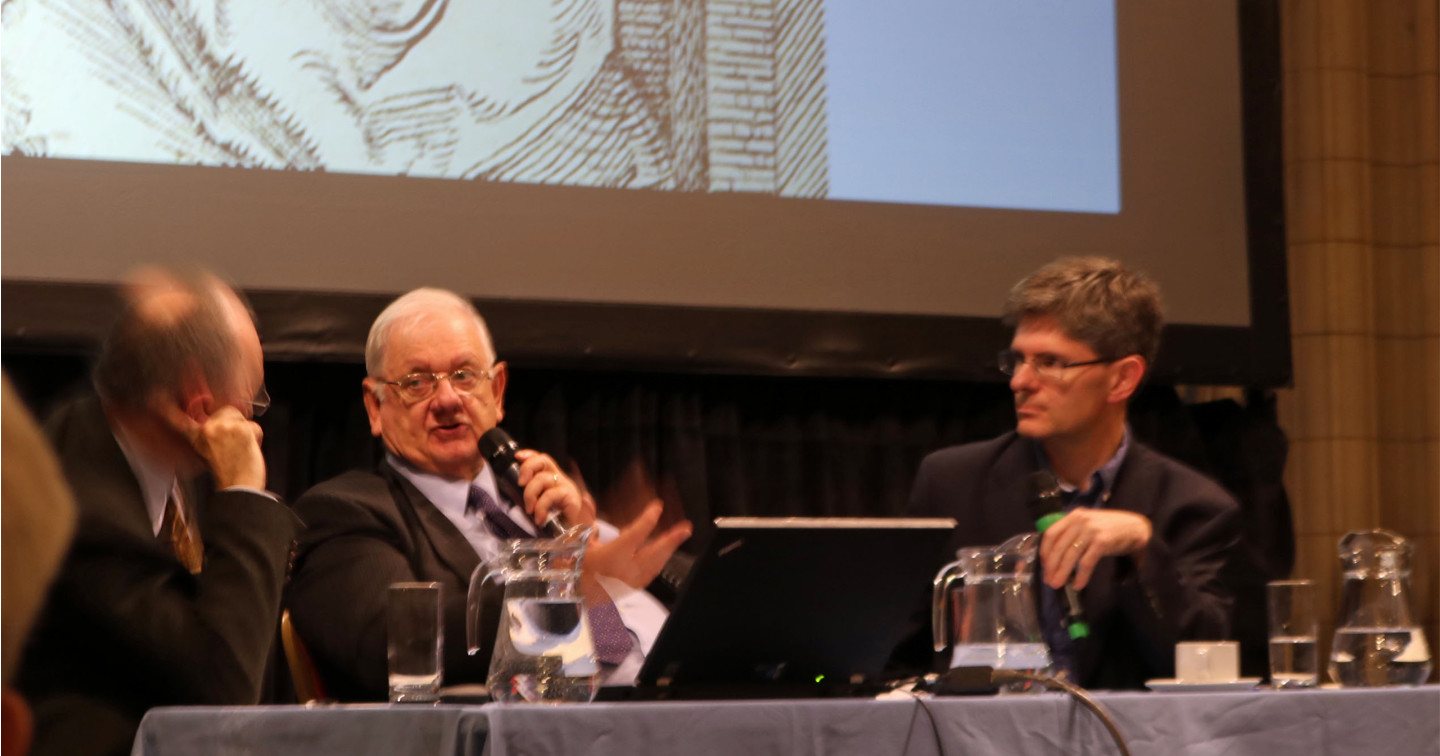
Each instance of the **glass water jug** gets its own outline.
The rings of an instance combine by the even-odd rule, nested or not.
[[[951,667],[974,666],[1042,672],[1050,672],[1051,660],[1038,617],[1033,575],[1039,540],[1038,534],[1028,533],[1010,539],[999,546],[963,548],[957,551],[957,560],[943,567],[936,576],[933,585],[932,622],[934,646],[937,653],[953,645]],[[1027,683],[1009,686],[1011,691],[1029,689]]]
[[[503,702],[589,702],[595,695],[599,667],[580,590],[581,569],[589,531],[560,538],[507,541],[500,554],[476,568],[471,580],[467,604],[467,638],[469,654],[479,653],[485,586],[493,581],[503,585],[503,600],[487,678],[491,698]]]
[[[1431,658],[1423,631],[1414,620],[1409,601],[1409,578],[1413,546],[1404,538],[1386,529],[1351,532],[1339,542],[1338,552],[1343,568],[1340,605],[1329,663],[1329,673],[1332,679],[1343,686],[1420,685],[1429,678]]]

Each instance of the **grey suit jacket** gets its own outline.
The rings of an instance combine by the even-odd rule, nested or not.
[[[290,546],[301,524],[283,504],[256,493],[237,491],[210,493],[208,483],[189,486],[206,552],[202,574],[192,575],[154,534],[137,479],[119,447],[98,401],[92,397],[61,408],[46,425],[75,498],[79,514],[76,536],[22,660],[18,685],[35,708],[37,729],[32,754],[128,754],[140,718],[151,706],[192,704],[248,704],[257,702],[275,632]]]
[[[1149,518],[1155,530],[1141,567],[1129,558],[1103,558],[1080,597],[1092,634],[1077,650],[1078,681],[1088,688],[1140,688],[1147,679],[1173,677],[1173,646],[1179,640],[1227,638],[1231,623],[1231,596],[1219,578],[1239,539],[1238,504],[1217,484],[1197,472],[1133,440],[1115,480],[1106,508],[1136,512]],[[908,513],[912,516],[956,518],[958,524],[947,554],[963,546],[996,545],[1015,535],[1036,530],[1026,507],[1026,478],[1040,466],[1033,443],[1011,432],[995,439],[941,450],[924,458],[912,490]]]

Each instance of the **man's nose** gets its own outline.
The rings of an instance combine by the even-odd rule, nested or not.
[[[1009,383],[1012,392],[1017,393],[1033,390],[1037,382],[1038,374],[1028,362],[1017,362]]]
[[[460,402],[459,392],[454,388],[449,377],[445,376],[438,380],[435,392],[434,401],[438,402],[445,406],[457,404]]]

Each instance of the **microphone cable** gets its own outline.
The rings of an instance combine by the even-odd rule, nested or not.
[[[1122,756],[1130,756],[1128,745],[1108,711],[1097,701],[1081,688],[1066,681],[1050,675],[1042,675],[1021,670],[1009,670],[997,669],[992,672],[991,680],[998,685],[1014,682],[1034,682],[1039,683],[1050,689],[1063,691],[1097,716],[1110,734]]]

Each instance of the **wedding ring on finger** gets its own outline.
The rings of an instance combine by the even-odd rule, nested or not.
[[[1072,544],[1072,547],[1078,551],[1084,552],[1085,548],[1085,543],[1077,541]]]
[[[552,473],[552,483],[555,485],[559,485],[560,481],[560,477],[558,473]]]

